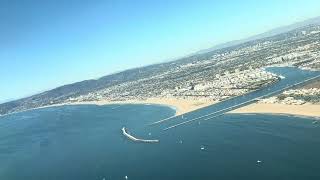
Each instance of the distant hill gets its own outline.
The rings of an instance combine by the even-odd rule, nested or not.
[[[151,77],[166,73],[168,69],[178,69],[182,66],[193,64],[201,61],[210,59],[214,54],[221,53],[247,46],[260,42],[285,39],[288,37],[292,36],[302,29],[306,29],[308,25],[320,25],[320,17],[319,17],[291,25],[279,28],[248,38],[244,40],[234,41],[217,46],[192,55],[186,56],[173,61],[156,64],[127,70],[102,77],[98,79],[84,81],[66,85],[28,97],[0,104],[0,115],[24,110],[54,104],[64,103],[68,99],[84,95],[107,88],[121,85],[121,84],[150,78]],[[197,69],[192,72],[186,72],[183,74],[173,74],[175,78],[171,78],[167,81],[174,83],[178,79],[186,76],[190,76],[194,73],[213,68],[209,66]]]
[[[239,40],[236,40],[220,44],[207,49],[204,49],[197,52],[194,54],[200,54],[209,52],[220,49],[225,48],[232,46],[238,45],[243,43],[251,41],[268,37],[274,36],[279,34],[288,32],[298,28],[310,25],[320,25],[320,16],[318,17],[313,18],[303,21],[299,22],[286,26],[284,26],[277,28],[271,30],[251,37]]]

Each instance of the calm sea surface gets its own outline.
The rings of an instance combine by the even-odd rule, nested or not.
[[[0,180],[95,180],[124,179],[147,180],[160,180],[171,179],[175,180],[218,179],[222,180],[231,179],[260,179],[320,180],[320,123],[314,123],[313,119],[286,116],[260,115],[223,115],[208,121],[195,122],[184,126],[167,131],[163,131],[161,126],[147,126],[152,122],[174,115],[174,110],[163,106],[133,105],[109,105],[105,106],[84,105],[80,106],[69,106],[41,109],[0,117]],[[136,143],[128,140],[120,133],[123,126],[127,127],[132,134],[149,139],[159,139],[161,143],[153,144]]]
[[[285,76],[280,82],[243,96],[236,97],[202,109],[184,115],[184,118],[178,117],[150,127],[149,124],[174,115],[176,111],[165,106],[135,105],[116,105],[96,106],[92,105],[66,106],[34,110],[0,117],[0,180],[102,180],[123,179],[146,180],[181,180],[212,179],[227,180],[231,179],[256,180],[268,180],[272,179],[291,180],[320,180],[320,123],[315,123],[314,119],[290,116],[223,114],[239,105],[245,105],[254,99],[279,93],[282,89],[310,78],[318,76],[320,72],[305,71],[295,68],[268,68],[269,71]],[[121,128],[125,126],[134,136],[149,139],[159,139],[160,143],[153,144],[137,143],[130,141],[122,135]],[[189,123],[164,131],[163,129],[188,121]],[[198,120],[191,120],[199,117],[205,117]],[[205,116],[210,113],[215,113],[209,116]]]

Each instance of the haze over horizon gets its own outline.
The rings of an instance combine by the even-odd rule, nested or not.
[[[40,1],[34,0],[29,2],[9,1],[0,2],[1,11],[0,16],[4,20],[0,37],[1,41],[0,60],[1,69],[0,74],[1,91],[0,96],[0,102],[16,99],[73,82],[100,77],[114,72],[155,63],[168,59],[172,59],[193,53],[199,50],[208,48],[221,43],[246,38],[272,29],[319,16],[320,1],[273,1],[255,3],[254,1],[250,1],[223,3],[206,1],[200,2],[156,2],[140,1],[135,3],[128,1],[107,2],[99,1],[92,2],[88,1]]]

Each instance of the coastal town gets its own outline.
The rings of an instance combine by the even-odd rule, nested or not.
[[[320,70],[320,25],[311,25],[277,35],[247,42],[237,45],[229,47],[192,55],[177,60],[129,70],[113,74],[94,80],[89,80],[64,86],[32,96],[0,105],[0,115],[36,108],[56,105],[67,104],[107,102],[107,103],[132,101],[145,102],[153,98],[157,98],[163,101],[167,99],[185,100],[191,102],[196,100],[203,104],[215,103],[221,101],[234,97],[243,95],[281,81],[281,76],[269,72],[265,68],[278,66],[287,67],[295,67],[306,70],[315,71]],[[260,101],[263,103],[268,102],[279,102],[289,104],[301,104],[318,99],[319,94],[312,95],[313,98],[291,97],[291,90],[279,96]],[[305,94],[318,92],[318,89],[305,91],[298,90]]]
[[[277,103],[291,105],[301,105],[307,103],[316,104],[320,104],[320,88],[313,88],[311,89],[294,89],[285,91],[281,94],[277,96],[272,97],[261,100],[260,103],[271,103],[269,104]]]
[[[174,87],[163,89],[153,89],[153,87],[145,88],[145,92],[134,92],[135,89],[131,86],[137,86],[142,82],[132,82],[104,90],[98,91],[87,95],[69,99],[70,102],[95,101],[105,100],[112,101],[125,101],[133,99],[142,100],[149,98],[153,98],[156,93],[158,98],[167,98],[190,99],[198,99],[220,101],[232,97],[238,96],[260,88],[268,85],[278,81],[280,79],[276,75],[265,71],[260,69],[251,70],[237,71],[232,73],[226,72],[222,75],[218,74],[210,81],[204,81],[198,80],[197,83],[193,80],[178,84]],[[126,91],[132,87],[132,91]],[[142,91],[138,87],[136,90]],[[154,81],[158,81],[155,78]]]
[[[171,98],[193,100],[211,101],[215,102],[242,95],[247,93],[264,87],[279,81],[282,77],[266,71],[265,68],[272,66],[287,66],[298,67],[305,70],[315,71],[320,69],[320,53],[317,48],[320,48],[320,27],[316,26],[290,32],[284,37],[282,36],[269,38],[249,43],[236,48],[218,51],[211,56],[200,60],[192,61],[187,63],[173,62],[171,68],[154,76],[124,83],[73,98],[69,98],[67,102],[85,102],[106,100],[111,102],[116,101],[141,100],[145,100],[149,98]],[[303,104],[312,100],[315,98],[309,98],[299,99],[288,96],[280,100],[277,96],[262,100],[261,103],[276,103],[297,104]],[[310,90],[297,90],[307,96]],[[316,88],[311,92],[320,90]],[[319,93],[314,95],[318,97]]]
[[[320,0],[264,1],[243,0],[239,1],[191,0],[184,1],[80,0],[0,0],[1,33],[0,72],[0,180],[208,180],[320,180],[320,59]]]

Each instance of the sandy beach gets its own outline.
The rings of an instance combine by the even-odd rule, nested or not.
[[[56,104],[34,108],[32,109],[38,109],[43,108],[60,106],[67,105],[86,105],[90,104],[95,105],[124,104],[147,104],[162,105],[171,107],[176,110],[176,116],[183,114],[218,103],[220,101],[210,101],[201,99],[201,100],[182,99],[172,98],[148,98],[150,99],[140,100],[114,101],[105,100],[97,101],[71,102],[73,103]],[[311,104],[309,103],[301,105],[274,104],[256,103],[228,112],[229,113],[255,113],[278,114],[285,114],[292,115],[305,116],[320,117],[320,105]]]
[[[278,114],[285,114],[292,115],[307,116],[320,117],[320,105],[310,104],[296,105],[276,104],[271,104],[255,103],[232,111],[229,113],[259,113]]]
[[[149,104],[160,105],[169,106],[175,109],[176,111],[176,115],[179,115],[187,113],[207,106],[217,103],[217,101],[210,101],[201,99],[201,100],[182,99],[172,98],[148,98],[150,99],[142,100],[137,100],[117,101],[111,101],[105,100],[99,101],[79,102],[68,103],[64,104],[53,105],[51,106],[68,105],[91,104],[97,105],[118,104]]]

